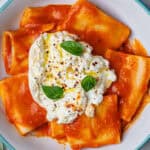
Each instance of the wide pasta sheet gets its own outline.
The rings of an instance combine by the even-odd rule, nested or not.
[[[32,26],[36,24],[44,24],[55,23],[57,25],[61,23],[64,19],[68,13],[70,8],[70,5],[46,5],[48,6],[38,7],[29,7],[25,8],[25,10],[23,12],[20,22],[20,27],[27,27]]]
[[[101,104],[96,108],[95,117],[91,118],[89,116],[89,118],[83,115],[80,117],[73,123],[69,125],[65,125],[65,131],[67,139],[67,140],[74,149],[86,147],[98,147],[103,145],[119,143],[120,141],[121,133],[120,124],[120,120],[118,108],[118,103],[117,96],[115,95],[107,95],[109,96],[105,96]]]
[[[6,114],[10,122],[15,125],[17,129],[21,135],[24,135],[30,132],[40,126],[47,121],[46,118],[46,110],[38,105],[32,98],[31,94],[30,93],[28,85],[28,81],[27,74],[20,74],[15,76],[4,79],[1,81],[0,82],[0,96],[5,108]]]
[[[116,82],[112,84],[112,86],[110,90],[112,93],[116,93],[120,98],[120,105],[119,105],[121,117],[123,120],[127,121],[127,122],[131,120],[139,106],[142,100],[142,99],[148,88],[148,84],[150,77],[150,58],[143,57],[124,53],[111,50],[108,49],[105,53],[105,58],[109,60],[111,66],[115,71],[117,75],[117,80]]]
[[[68,15],[67,16],[62,24],[57,28],[60,30],[66,30],[72,33],[79,35],[82,40],[86,41],[93,46],[95,55],[96,54],[103,54],[104,51],[108,48],[116,49],[120,47],[122,43],[123,43],[127,40],[130,33],[130,29],[125,25],[119,21],[108,15],[100,9],[95,6],[95,5],[91,3],[86,0],[78,0],[71,8]]]
[[[2,51],[5,68],[6,72],[11,75],[13,75],[26,72],[28,71],[28,54],[30,47],[34,41],[41,33],[45,32],[50,31],[54,28],[54,24],[45,24],[41,25],[36,25],[33,27],[27,28],[23,28],[13,31],[6,31],[3,33],[2,42]]]

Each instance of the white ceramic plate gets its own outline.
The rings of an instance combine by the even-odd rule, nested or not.
[[[103,0],[90,0],[108,13],[117,18],[126,24],[131,28],[132,32],[132,37],[135,37],[139,39],[149,51],[149,55],[150,53],[150,12],[143,7],[139,4],[138,0],[113,0],[109,1]],[[0,134],[11,143],[16,150],[42,150],[40,149],[47,150],[64,150],[64,145],[59,144],[53,140],[48,138],[25,137],[21,137],[17,132],[15,128],[7,121],[2,104],[0,106]],[[58,4],[69,3],[71,4],[75,2],[75,0],[17,0],[0,0],[0,4],[6,2],[11,3],[7,9],[5,9],[7,5],[3,5],[0,9],[0,37],[3,30],[13,29],[17,29],[19,20],[22,11],[24,7],[31,6],[39,6],[56,3]],[[102,147],[101,150],[131,150],[138,149],[141,144],[149,137],[150,133],[150,121],[149,117],[150,111],[150,105],[147,106],[138,120],[131,128],[124,133],[122,141],[120,144],[107,146]],[[6,76],[3,65],[2,59],[0,57],[0,79]],[[65,149],[69,149],[68,145]],[[94,149],[88,149],[91,150],[96,150]],[[0,139],[2,139],[1,135]],[[0,39],[1,41],[1,36]],[[99,149],[101,148],[96,148]]]

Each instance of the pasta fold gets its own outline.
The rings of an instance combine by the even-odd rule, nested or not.
[[[150,59],[148,58],[124,53],[111,50],[107,50],[104,56],[105,56],[105,58],[109,60],[111,67],[114,68],[115,71],[117,75],[117,80],[116,82],[112,84],[111,91],[114,93],[118,94],[120,98],[120,108],[121,118],[126,121],[128,122],[131,120],[139,106],[142,100],[142,99],[148,88],[148,84],[150,77]]]
[[[40,126],[46,122],[47,122],[46,117],[46,113],[45,109],[41,107],[33,100],[29,90],[27,74],[21,74],[8,78],[4,79],[1,81],[0,82],[0,96],[4,105],[6,113],[7,116],[10,122],[15,125],[17,129],[21,135],[24,135],[30,132]]]
[[[108,15],[100,9],[98,8],[94,5],[86,0],[78,0],[71,8],[68,15],[67,16],[62,24],[57,28],[60,30],[66,30],[72,33],[79,35],[81,39],[87,42],[93,46],[94,50],[94,54],[103,54],[103,53],[107,48],[116,49],[117,49],[127,40],[130,33],[130,29],[125,25],[112,17]]]

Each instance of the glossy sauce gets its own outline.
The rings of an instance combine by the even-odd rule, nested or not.
[[[20,26],[23,27],[28,27],[29,25],[42,24],[48,24],[52,22],[53,23],[57,24],[61,22],[65,17],[67,15],[70,8],[70,5],[47,5],[49,6],[39,7],[29,7],[24,10],[20,23]]]
[[[141,42],[137,39],[132,40],[134,41],[129,41],[129,40],[122,45],[119,49],[120,50],[123,52],[132,54],[142,56],[148,56],[148,52],[144,47]]]
[[[130,53],[136,55],[142,56],[149,57],[148,52],[142,44],[138,39],[134,39],[133,41],[129,41],[129,40],[125,43],[123,43],[125,44],[121,46],[119,50],[124,51],[122,52]],[[122,121],[123,131],[124,132],[126,132],[138,119],[144,110],[146,106],[150,104],[150,92],[147,92],[144,96],[142,101],[138,109],[130,122],[128,122]]]
[[[31,135],[38,137],[50,137],[51,135],[51,128],[50,123],[45,123],[45,124],[36,129],[35,131],[31,132]]]
[[[124,122],[123,125],[123,132],[125,132],[133,125],[135,124],[133,123],[137,123],[136,122],[139,118],[146,107],[148,105],[150,105],[150,96],[148,93],[144,95],[146,96],[143,97],[143,100],[140,105],[133,118],[130,122],[126,123],[128,122]]]

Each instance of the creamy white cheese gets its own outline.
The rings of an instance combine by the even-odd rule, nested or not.
[[[57,122],[65,124],[70,123],[74,120],[80,115],[84,113],[90,117],[94,117],[95,106],[99,104],[103,100],[103,95],[106,90],[116,78],[114,71],[109,69],[109,62],[101,56],[93,56],[91,53],[93,48],[88,44],[84,42],[79,41],[78,37],[65,31],[60,32],[52,33],[47,33],[41,34],[37,40],[33,44],[30,49],[29,56],[29,85],[31,93],[35,101],[40,105],[46,109],[47,113],[47,119],[50,121],[57,118]],[[75,56],[61,48],[60,45],[63,41],[69,41],[77,41],[81,43],[84,49],[83,55],[79,56]],[[44,93],[42,89],[42,85],[53,86],[59,86],[64,88],[64,94],[63,98],[59,99],[60,100],[55,101],[47,97]],[[82,88],[81,83],[82,79],[88,75],[90,75],[96,78],[97,82],[95,87],[87,92]]]

